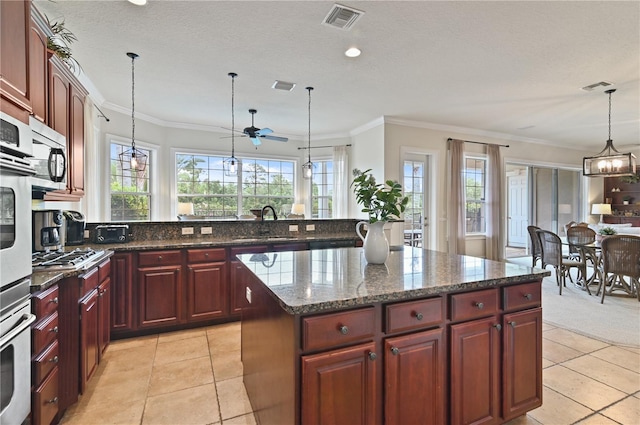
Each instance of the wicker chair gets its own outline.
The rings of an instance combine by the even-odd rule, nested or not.
[[[542,229],[536,226],[531,225],[527,227],[531,242],[532,266],[534,268],[538,260],[541,260],[542,268],[546,267],[545,266],[542,260],[542,250],[539,235],[535,232]]]
[[[606,291],[606,286],[609,285],[609,292],[617,289],[621,289],[631,294],[636,294],[640,302],[640,236],[626,235],[612,235],[604,239],[601,244],[603,259],[603,278],[598,290],[602,290],[602,294],[601,303],[603,303]],[[623,278],[628,277],[628,282]]]
[[[587,269],[587,264],[590,263],[594,268],[598,262],[597,259],[592,257],[593,253],[590,251],[582,248],[579,246],[593,243],[596,239],[596,232],[588,227],[576,225],[567,229],[567,240],[569,244],[569,255],[568,259],[580,262],[578,279],[581,278],[588,293],[592,295],[588,286]]]
[[[551,265],[555,268],[556,274],[556,280],[559,287],[559,294],[562,295],[562,290],[563,286],[566,286],[566,278],[571,268],[579,268],[582,266],[581,262],[573,260],[567,258],[563,258],[562,251],[562,243],[560,237],[553,232],[540,229],[536,231],[539,236],[542,249],[542,261],[544,268],[547,265]]]

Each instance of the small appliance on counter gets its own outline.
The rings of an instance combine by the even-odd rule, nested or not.
[[[113,225],[100,225],[96,226],[95,231],[95,243],[101,244],[120,243],[126,243],[129,237],[128,232],[129,226],[124,224],[122,225]]]
[[[61,237],[64,222],[64,218],[61,210],[55,210],[32,210],[33,236],[32,252],[48,251],[52,251],[60,250],[63,246],[63,240]]]
[[[65,228],[66,227],[64,244],[65,246],[80,245],[84,243],[85,220],[85,216],[81,213],[77,211],[64,211],[64,215],[66,223]]]

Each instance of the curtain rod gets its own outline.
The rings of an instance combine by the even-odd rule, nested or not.
[[[94,107],[101,113],[97,116],[104,118],[108,123],[110,120],[94,103]]]
[[[319,148],[328,148],[333,147],[335,146],[328,145],[326,146],[321,146],[303,147],[299,147],[296,149],[300,150],[303,150]],[[344,146],[348,147],[352,146],[351,144],[347,144],[345,145],[335,145],[338,146]]]
[[[509,148],[510,147],[509,145],[490,143],[474,141],[463,140],[463,142],[468,143],[480,144],[485,145],[497,145],[497,146]],[[449,138],[448,137],[447,141],[451,141],[455,139]]]

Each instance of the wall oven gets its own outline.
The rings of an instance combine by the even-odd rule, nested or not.
[[[66,189],[67,164],[66,143],[66,138],[49,127],[45,125],[31,116],[30,121],[30,125],[32,132],[32,140],[33,154],[32,163],[36,170],[36,174],[32,179],[32,186],[46,191],[51,190],[62,190]]]

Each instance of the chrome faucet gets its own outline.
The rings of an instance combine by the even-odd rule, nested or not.
[[[265,210],[270,209],[272,210],[273,216],[274,221],[277,220],[277,216],[274,208],[270,205],[267,205],[263,207],[261,211],[261,220],[264,221],[264,216]]]

